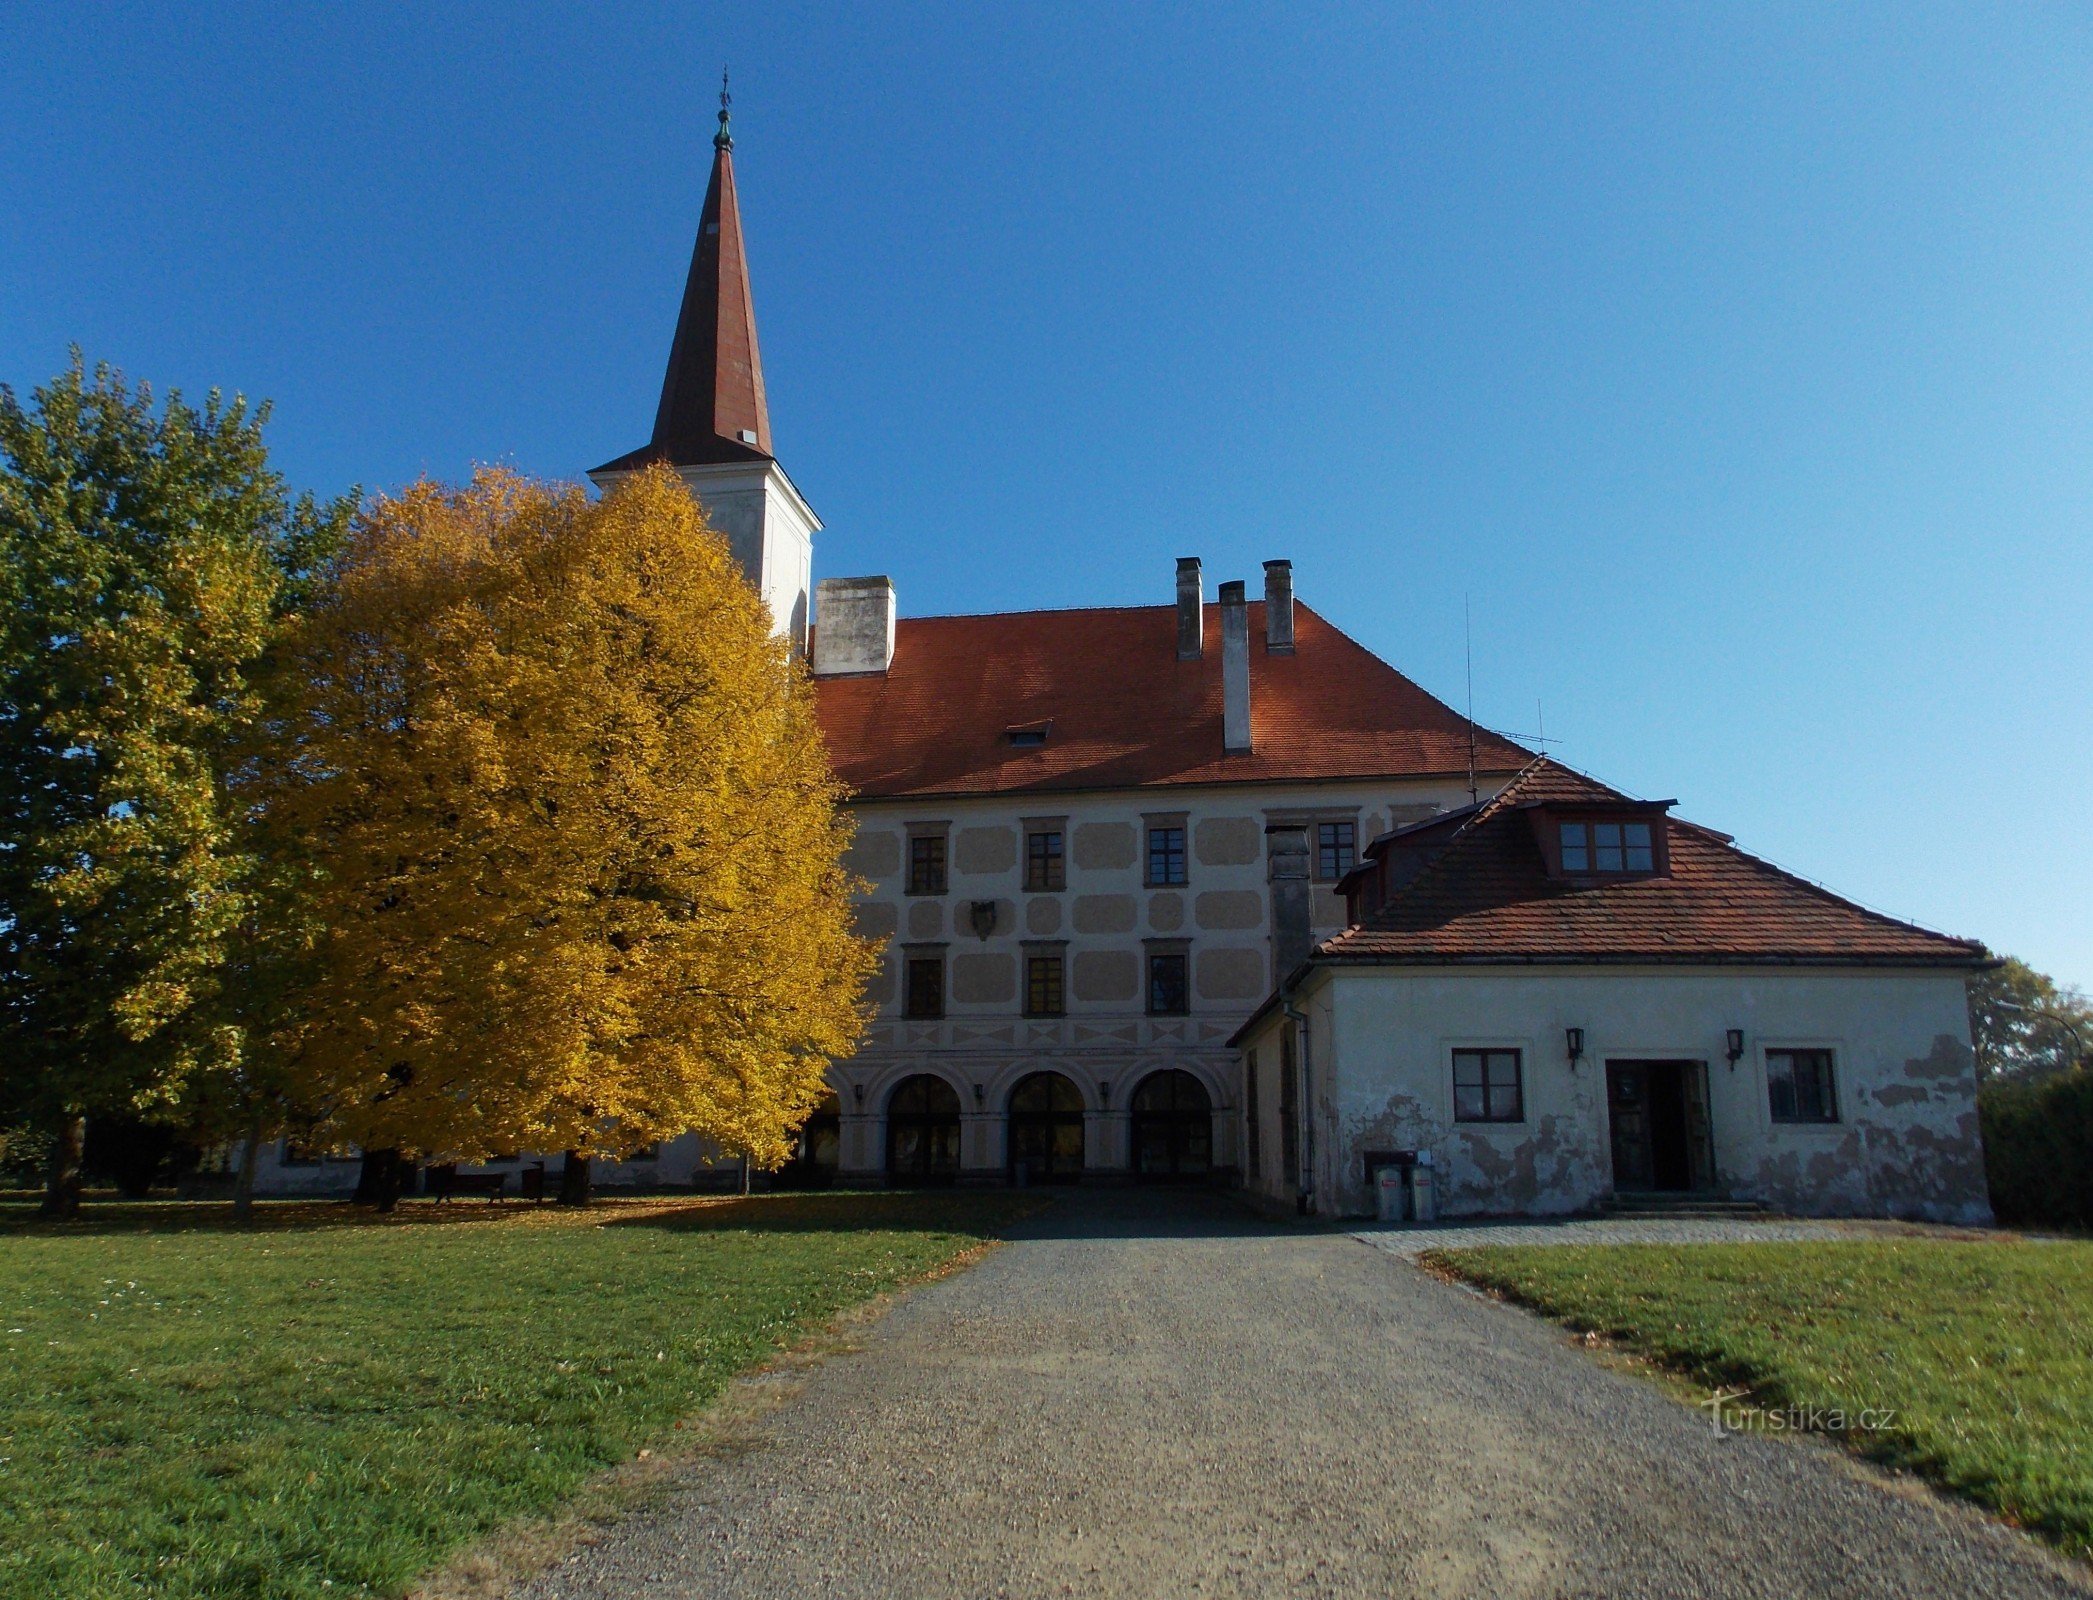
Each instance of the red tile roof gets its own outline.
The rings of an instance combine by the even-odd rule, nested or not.
[[[1861,907],[1738,849],[1722,835],[1678,819],[1662,819],[1669,832],[1671,874],[1613,882],[1549,878],[1525,808],[1536,804],[1626,801],[1619,792],[1545,759],[1536,762],[1453,836],[1423,870],[1373,915],[1317,947],[1316,960],[1419,963],[1514,962],[1725,962],[1972,967],[1989,959],[1981,943],[1941,935]]]
[[[1224,755],[1219,606],[1205,607],[1206,653],[1197,661],[1176,659],[1175,607],[1084,609],[900,620],[891,668],[885,675],[817,679],[818,713],[833,765],[859,796],[868,798],[1466,774],[1470,757],[1467,722],[1305,606],[1296,604],[1296,651],[1290,656],[1264,652],[1262,602],[1249,604],[1253,751]],[[1493,777],[1514,772],[1531,759],[1529,753],[1492,733],[1477,731],[1477,770]],[[1006,729],[1050,721],[1047,741],[1035,746],[1011,745]]]

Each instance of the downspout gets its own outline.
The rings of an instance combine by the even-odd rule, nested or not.
[[[1310,1028],[1308,1016],[1294,1005],[1289,990],[1282,988],[1281,997],[1281,1014],[1298,1027],[1297,1098],[1297,1138],[1300,1152],[1298,1178],[1297,1210],[1302,1216],[1314,1214],[1314,1154],[1312,1096],[1313,1080],[1310,1049]]]

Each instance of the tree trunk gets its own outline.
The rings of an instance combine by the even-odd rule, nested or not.
[[[393,1212],[411,1176],[411,1164],[405,1161],[395,1147],[363,1151],[358,1183],[351,1203],[374,1206],[381,1214]]]
[[[86,1118],[77,1114],[67,1114],[62,1117],[57,1128],[48,1173],[47,1190],[39,1213],[46,1218],[69,1219],[77,1217],[81,1208],[82,1160],[85,1140]]]
[[[750,1157],[746,1153],[741,1157],[740,1170],[740,1185],[739,1192],[743,1197],[747,1197],[751,1194],[752,1184],[752,1176],[751,1172],[752,1164]]]
[[[262,1140],[260,1112],[258,1108],[251,1118],[243,1143],[240,1168],[236,1181],[233,1199],[233,1214],[237,1222],[244,1224],[250,1221],[252,1217],[256,1172]]]
[[[586,1206],[590,1201],[592,1183],[589,1157],[572,1150],[565,1152],[557,1202],[564,1206]]]

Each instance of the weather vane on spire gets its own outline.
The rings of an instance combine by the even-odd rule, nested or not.
[[[729,125],[730,119],[731,96],[727,69],[723,67],[718,118],[719,127],[713,142],[716,150],[731,151],[733,143]]]

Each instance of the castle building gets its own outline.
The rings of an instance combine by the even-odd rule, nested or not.
[[[830,759],[852,794],[861,931],[886,941],[872,1024],[856,1055],[831,1067],[835,1099],[806,1126],[796,1179],[861,1184],[1116,1182],[1165,1179],[1235,1182],[1272,1205],[1338,1215],[1371,1210],[1381,1170],[1430,1171],[1448,1213],[1563,1213],[1646,1192],[1728,1197],[1798,1210],[1987,1217],[1964,986],[1984,949],[1873,914],[1742,853],[1723,836],[1587,779],[1464,720],[1297,598],[1289,560],[1265,560],[1258,594],[1233,577],[1209,600],[1201,560],[1179,556],[1154,605],[909,618],[887,576],[812,578],[818,519],[774,455],[725,108],[651,439],[590,473],[600,487],[656,461],[681,472],[812,674]],[[704,1182],[713,1155],[693,1136],[604,1172],[607,1182]],[[324,1172],[277,1165],[263,1188],[325,1188]]]

